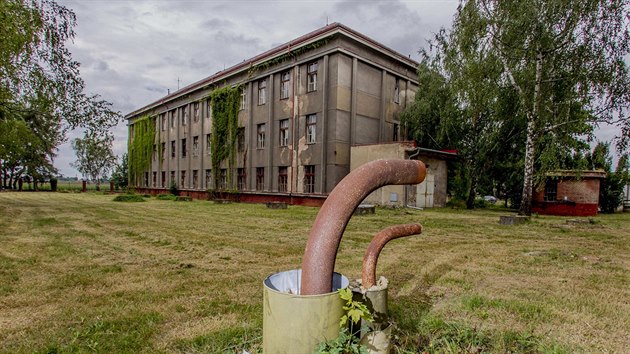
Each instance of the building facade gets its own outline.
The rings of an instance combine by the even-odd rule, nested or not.
[[[568,170],[566,171],[556,171],[548,174],[544,185],[535,190],[532,197],[532,211],[544,215],[575,216],[593,216],[598,214],[600,181],[606,177],[606,173],[602,170],[584,171],[576,171]]]
[[[134,138],[134,123],[146,116],[155,118],[155,137],[150,166],[136,182],[136,188],[159,194],[175,184],[181,193],[200,197],[208,190],[238,191],[242,198],[251,195],[261,196],[325,197],[350,170],[350,149],[352,145],[398,141],[401,137],[399,114],[413,101],[417,87],[416,71],[418,63],[341,24],[334,23],[291,41],[186,87],[127,115],[131,143]],[[223,161],[218,171],[212,170],[211,153],[213,115],[209,92],[227,85],[241,88],[234,165]]]

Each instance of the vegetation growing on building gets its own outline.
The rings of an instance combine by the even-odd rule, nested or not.
[[[286,53],[272,59],[266,61],[262,63],[252,66],[248,72],[248,76],[252,77],[251,76],[259,70],[265,70],[276,65],[278,65],[295,58],[305,53],[323,46],[327,44],[331,39],[332,35],[309,44],[295,49],[291,49]]]
[[[149,170],[151,166],[151,161],[156,131],[155,127],[156,117],[145,115],[134,122],[131,127],[128,147],[128,160],[129,182],[130,185],[138,186],[144,172]]]
[[[226,86],[215,90],[210,93],[210,98],[212,106],[212,123],[211,158],[212,170],[218,172],[222,161],[227,160],[228,165],[227,172],[227,186],[231,186],[233,171],[236,164],[236,141],[238,126],[238,114],[240,103],[240,96],[242,87],[240,85],[235,87]],[[219,186],[219,173],[214,173],[215,186]]]

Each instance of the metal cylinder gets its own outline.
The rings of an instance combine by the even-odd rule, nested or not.
[[[349,282],[346,277],[338,273],[334,273],[331,283],[332,292],[316,295],[300,295],[300,288],[301,270],[291,270],[274,274],[267,278],[263,283],[263,352],[271,354],[294,353],[298,354],[302,353],[309,354],[313,353],[319,343],[337,338],[339,331],[339,321],[344,313],[343,307],[344,303],[337,291],[347,287]]]

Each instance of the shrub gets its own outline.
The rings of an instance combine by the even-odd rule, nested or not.
[[[160,194],[156,196],[156,199],[161,200],[174,200],[177,198],[173,195],[169,194]]]
[[[170,185],[170,186],[169,190],[172,195],[177,196],[178,194],[178,190],[177,185],[173,180]]]
[[[113,201],[122,202],[144,202],[145,200],[142,195],[131,194],[127,194],[125,195],[119,195],[114,198]]]
[[[50,177],[50,183],[51,191],[56,192],[57,190],[57,186],[58,182],[57,178],[52,177],[51,179]]]

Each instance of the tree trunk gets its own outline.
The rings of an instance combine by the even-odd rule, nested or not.
[[[474,176],[472,176],[471,180],[471,184],[468,197],[466,203],[467,210],[468,209],[473,209],[474,207],[474,203],[476,195],[476,188],[478,181],[478,177]]]

